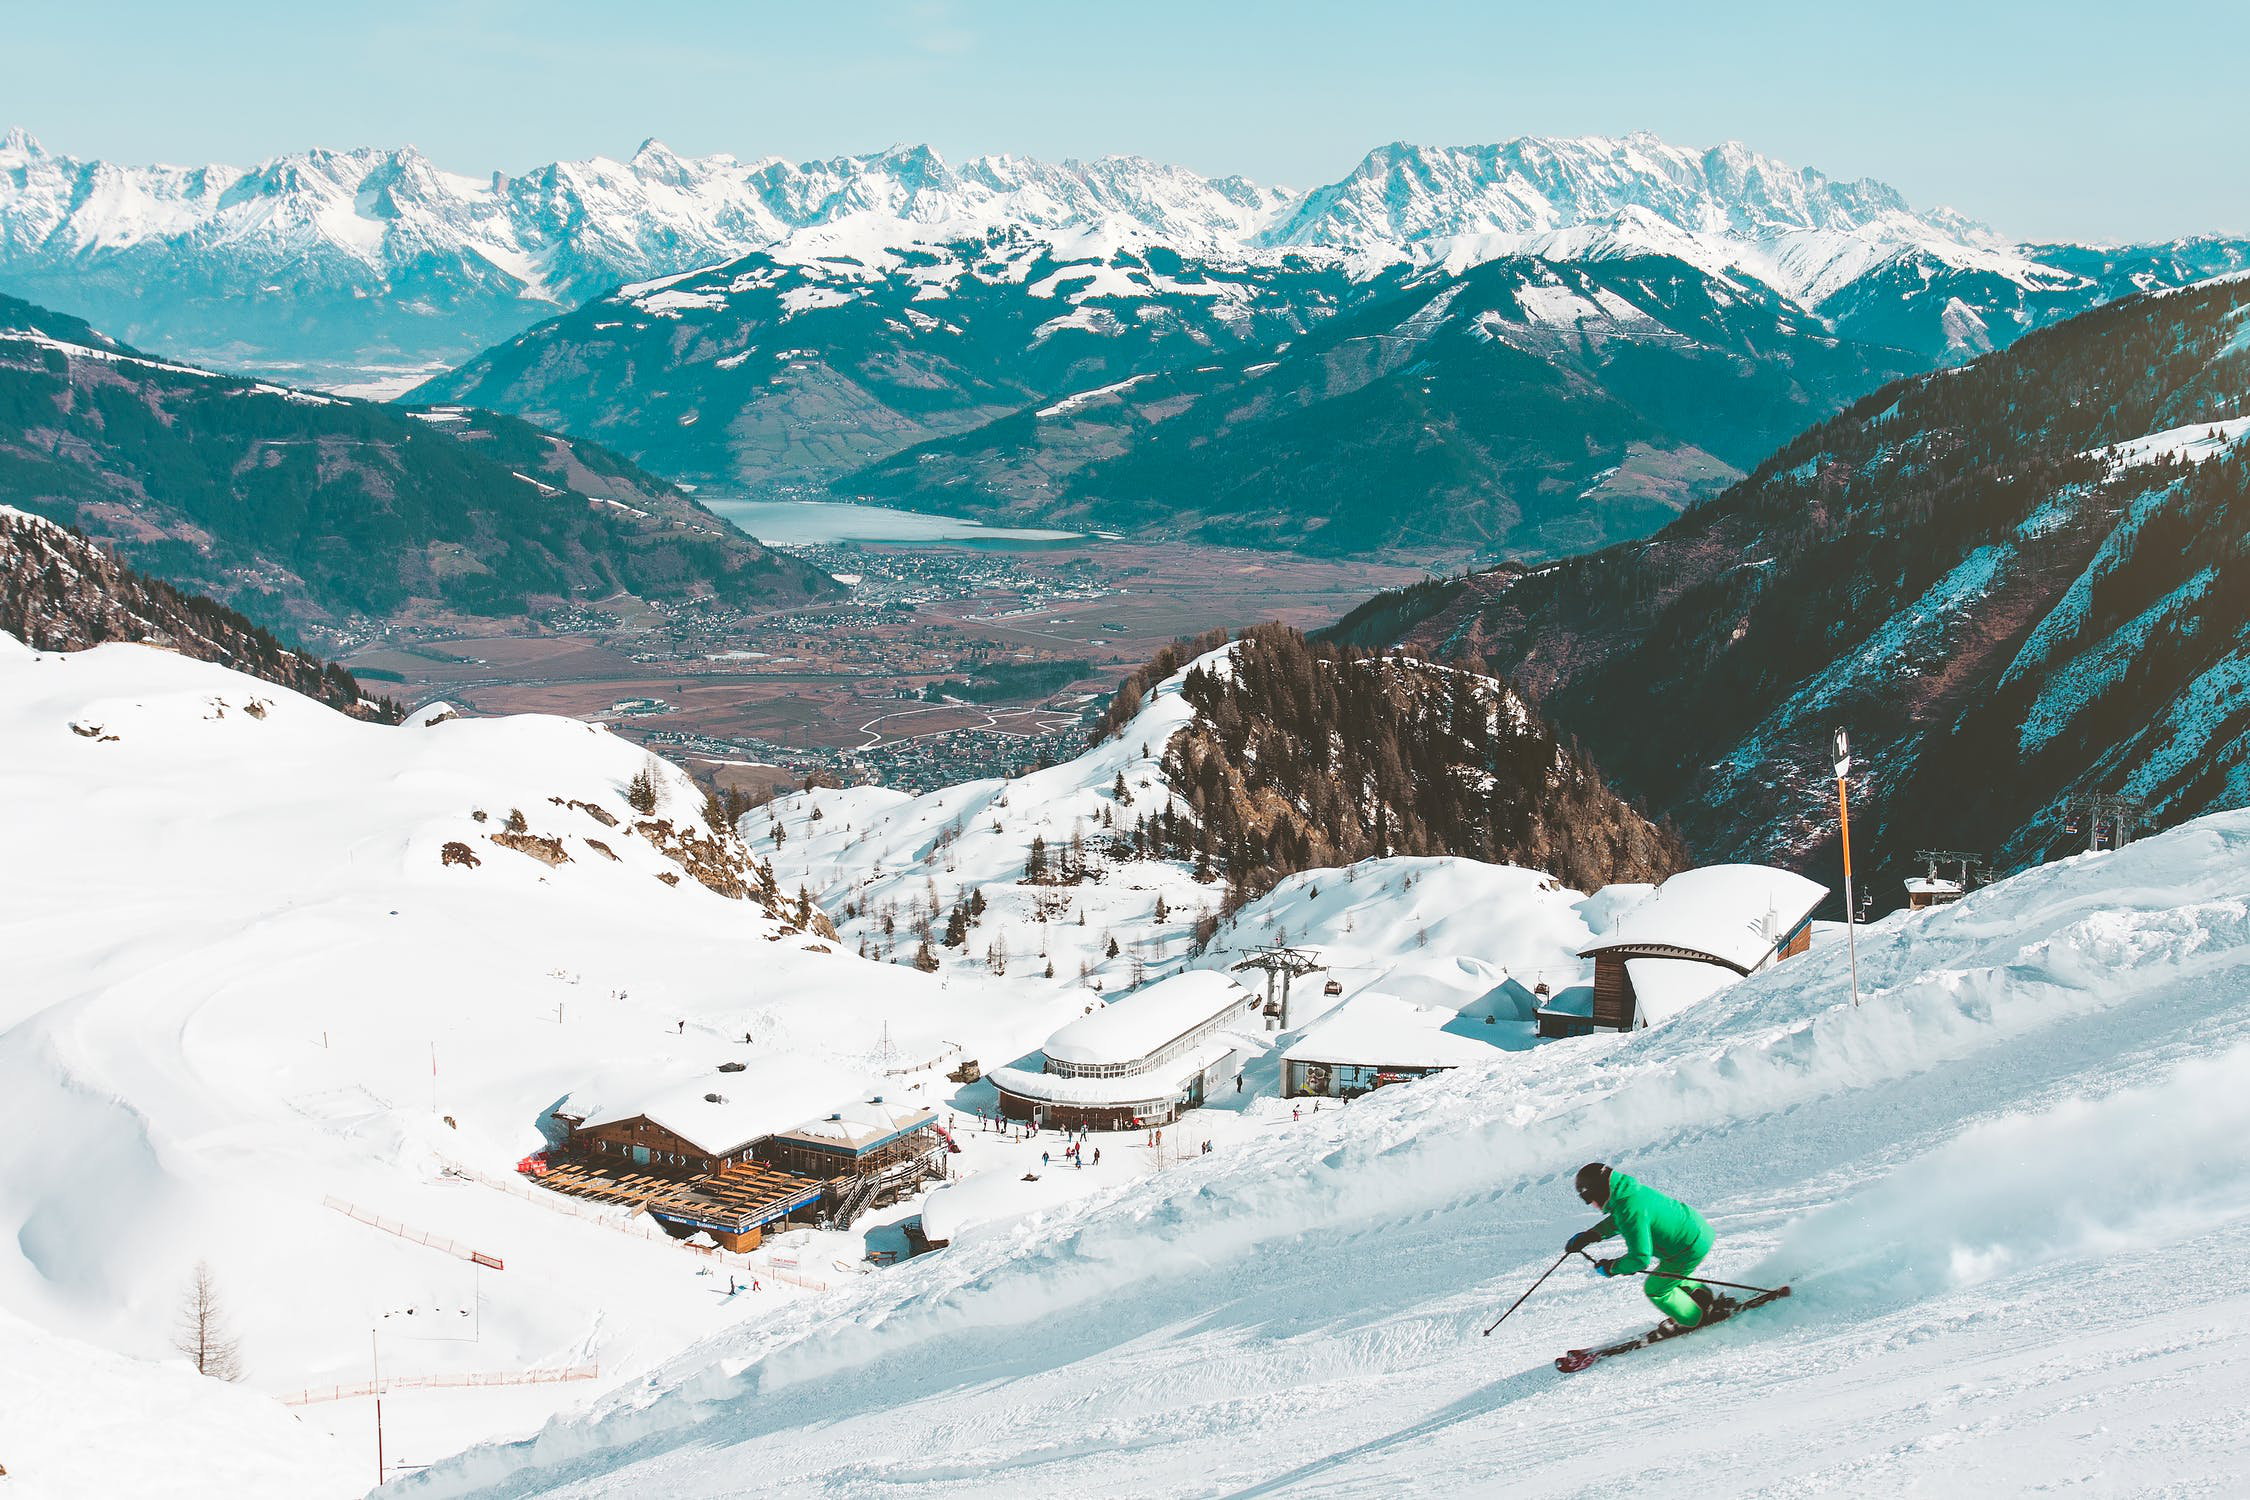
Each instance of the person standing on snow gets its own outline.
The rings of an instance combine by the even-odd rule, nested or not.
[[[1693,1328],[1703,1321],[1714,1303],[1709,1289],[1688,1277],[1710,1253],[1714,1237],[1709,1225],[1695,1209],[1605,1165],[1591,1162],[1577,1172],[1574,1185],[1581,1200],[1604,1211],[1603,1220],[1566,1241],[1566,1253],[1579,1253],[1589,1245],[1614,1236],[1623,1237],[1626,1254],[1594,1263],[1604,1276],[1629,1275],[1655,1267],[1642,1286],[1645,1295],[1677,1328]]]

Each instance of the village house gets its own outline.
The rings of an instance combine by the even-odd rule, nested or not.
[[[1516,981],[1508,978],[1489,993],[1467,1006],[1419,1003],[1377,990],[1363,991],[1335,1009],[1282,1052],[1282,1096],[1355,1098],[1376,1088],[1492,1058],[1502,1049],[1529,1044],[1522,1023],[1536,1012],[1535,996]]]
[[[1608,933],[1579,954],[1596,964],[1592,989],[1552,998],[1537,1011],[1541,1037],[1581,1036],[1597,1029],[1623,1031],[1664,1021],[1740,979],[1809,948],[1812,913],[1828,889],[1800,875],[1768,866],[1733,864],[1691,869],[1671,877],[1620,917]]]
[[[1165,1124],[1233,1082],[1242,1053],[1256,1046],[1235,1033],[1258,1033],[1260,999],[1221,972],[1197,970],[1174,976],[1097,1008],[1057,1030],[1041,1050],[1038,1067],[1001,1067],[987,1075],[998,1090],[1000,1113],[1006,1117],[1058,1128],[1115,1131]]]

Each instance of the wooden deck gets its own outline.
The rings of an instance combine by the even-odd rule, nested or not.
[[[818,1180],[786,1173],[756,1162],[729,1167],[713,1174],[675,1178],[622,1164],[567,1160],[556,1162],[535,1181],[552,1190],[606,1204],[627,1206],[683,1218],[747,1225],[770,1220],[783,1205],[825,1186]]]

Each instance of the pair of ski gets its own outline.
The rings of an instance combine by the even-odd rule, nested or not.
[[[1555,1361],[1557,1369],[1565,1373],[1581,1372],[1603,1359],[1626,1353],[1706,1328],[1737,1314],[1790,1295],[1791,1288],[1785,1285],[1741,1300],[1719,1294],[1701,1321],[1686,1328],[1668,1320],[1654,1329],[1630,1339],[1602,1347],[1570,1350]]]

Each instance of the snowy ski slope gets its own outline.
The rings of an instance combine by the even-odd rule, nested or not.
[[[1232,1496],[1941,1493],[2221,1494],[2238,1487],[2250,1446],[2237,1415],[2250,1388],[2243,1266],[2250,1241],[2250,816],[2232,811],[2113,852],[2042,867],[1922,918],[1893,917],[1861,942],[1862,1005],[1852,1007],[1840,951],[1816,949],[1645,1033],[1556,1044],[1370,1096],[1081,1204],[1037,1235],[983,1237],[757,1327],[721,1334],[645,1382],[523,1444],[471,1453],[400,1487],[413,1495]],[[1566,1378],[1549,1363],[1560,1350],[1646,1325],[1633,1289],[1566,1272],[1489,1341],[1477,1335],[1588,1218],[1569,1193],[1570,1170],[1599,1156],[1700,1203],[1718,1228],[1712,1275],[1797,1286],[1795,1298],[1729,1325]]]
[[[788,1056],[870,1073],[963,1047],[1015,1055],[1077,1010],[1046,992],[869,964],[702,885],[631,828],[625,788],[647,757],[597,726],[543,717],[367,725],[262,681],[143,645],[39,654],[0,634],[0,1306],[0,1463],[8,1496],[351,1495],[373,1481],[372,1415],[363,1399],[282,1410],[257,1397],[367,1379],[375,1331],[386,1377],[455,1377],[597,1363],[612,1382],[667,1358],[722,1323],[771,1316],[794,1288],[723,1302],[696,1256],[447,1172],[455,1162],[507,1183],[516,1160],[542,1143],[540,1117],[568,1092],[670,1087],[734,1058]],[[600,1387],[576,1383],[405,1394],[388,1403],[392,1461],[428,1462],[478,1438],[524,1432]],[[195,1261],[209,1260],[249,1370],[243,1390],[187,1379],[169,1343],[181,1290]],[[328,1199],[503,1260],[498,1272],[354,1220]],[[701,818],[701,799],[681,772],[665,772],[656,813],[683,828]],[[569,858],[555,865],[492,841],[515,811]],[[110,1436],[96,1411],[54,1412],[56,1390],[146,1416]],[[904,1098],[927,1098],[943,1078],[912,1073],[886,1080]],[[461,844],[479,863],[446,863],[446,845]]]

